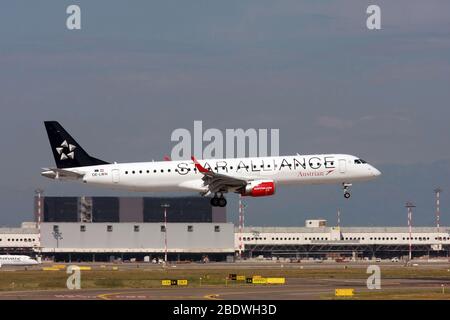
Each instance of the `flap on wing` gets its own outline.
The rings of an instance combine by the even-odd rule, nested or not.
[[[248,182],[248,180],[244,178],[240,178],[227,175],[223,174],[216,173],[203,167],[197,160],[193,155],[191,158],[195,165],[198,171],[204,175],[203,181],[206,187],[207,185],[211,192],[226,191],[231,188],[236,188],[245,186]]]

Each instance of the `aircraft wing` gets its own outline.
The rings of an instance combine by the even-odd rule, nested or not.
[[[191,158],[195,165],[197,169],[203,176],[202,180],[204,181],[204,185],[208,187],[210,193],[221,192],[226,192],[230,189],[238,189],[246,186],[249,181],[244,178],[238,178],[223,174],[216,173],[203,167],[197,160],[193,155]]]
[[[70,180],[78,180],[83,178],[85,174],[68,170],[55,168],[45,168],[42,170],[44,170],[41,174],[42,176],[53,179]]]

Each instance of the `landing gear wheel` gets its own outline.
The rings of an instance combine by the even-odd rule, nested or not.
[[[222,197],[218,199],[218,206],[221,207],[225,207],[227,204],[227,200],[223,197]]]
[[[224,198],[223,193],[219,192],[221,193],[216,193],[212,199],[211,197],[211,202],[210,200],[211,206],[216,207],[225,207],[227,204],[227,200]]]
[[[343,186],[344,196],[347,200],[348,199],[351,197],[350,191],[350,187],[353,185],[348,183],[343,183],[342,186]]]
[[[219,201],[220,199],[216,197],[212,197],[210,202],[211,206],[215,207],[219,206]]]

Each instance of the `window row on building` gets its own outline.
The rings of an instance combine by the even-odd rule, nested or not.
[[[298,241],[303,240],[303,241],[307,240],[318,241],[326,241],[330,239],[327,237],[271,237],[271,241]],[[396,241],[401,239],[397,237],[367,237],[369,238],[363,237],[343,237],[342,240],[353,241],[369,240],[374,241],[378,240],[379,241]],[[265,237],[243,237],[238,240],[249,241],[255,241],[262,240],[264,241],[268,239]],[[411,240],[424,241],[429,241],[431,237],[411,237]],[[441,240],[445,241],[450,240],[450,237],[434,237],[434,240]],[[410,237],[402,237],[401,240],[410,240]]]
[[[272,237],[271,240],[274,241],[279,241],[277,240],[284,241],[291,241],[310,240],[323,240],[321,241],[329,240],[329,238],[327,237],[307,237],[303,238],[297,237]],[[267,240],[267,238],[265,237],[243,237],[242,240],[245,241],[263,240]]]
[[[87,230],[87,226],[85,225],[80,225],[80,232],[86,232]],[[59,233],[59,226],[54,224],[53,228],[53,232],[55,233]],[[107,225],[106,227],[106,231],[109,232],[113,232],[113,226],[111,225]],[[136,232],[140,232],[140,226],[138,225],[134,225],[133,227],[133,231]],[[188,225],[187,227],[187,231],[190,232],[194,232],[194,226],[192,225]],[[160,231],[162,232],[166,232],[166,228],[165,224],[160,226]],[[220,226],[218,225],[214,225],[214,231],[216,232],[220,232]]]
[[[30,238],[3,238],[5,239],[0,238],[0,242],[4,241],[9,242],[33,242],[37,240]]]
[[[375,241],[373,240],[388,241],[396,241],[401,239],[397,237],[369,237],[368,240]],[[429,241],[431,237],[427,237],[423,236],[425,237],[410,237],[402,237],[401,240],[412,240],[425,241]],[[344,237],[344,240],[365,240],[367,239],[365,237]],[[450,240],[450,238],[446,237],[434,237],[434,240]]]

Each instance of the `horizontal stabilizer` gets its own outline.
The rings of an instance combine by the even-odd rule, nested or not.
[[[48,178],[52,179],[61,180],[78,180],[83,178],[85,174],[68,170],[53,168],[43,168],[44,171],[41,172],[41,175]]]

